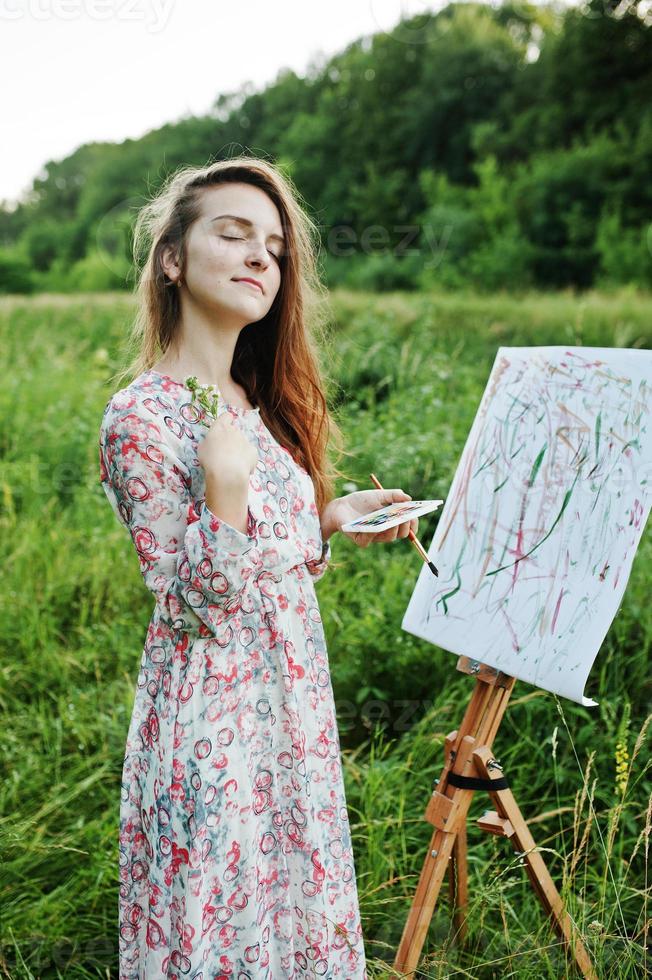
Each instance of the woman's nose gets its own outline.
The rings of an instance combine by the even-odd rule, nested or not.
[[[257,242],[252,245],[248,258],[249,260],[258,264],[262,264],[265,268],[269,264],[271,260],[264,242]]]

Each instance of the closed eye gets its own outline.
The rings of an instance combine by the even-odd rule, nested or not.
[[[229,240],[234,240],[243,241],[247,239],[237,236],[233,236],[221,235],[222,238]],[[276,260],[280,266],[280,261],[281,257],[275,253],[270,253]]]

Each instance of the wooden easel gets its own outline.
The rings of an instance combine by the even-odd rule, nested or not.
[[[466,845],[466,820],[473,794],[478,788],[488,792],[496,809],[478,820],[479,827],[487,832],[509,838],[517,852],[522,853],[531,883],[557,931],[573,956],[582,975],[587,980],[598,980],[591,960],[561,899],[503,774],[502,768],[492,754],[491,748],[516,679],[468,658],[460,657],[457,670],[476,676],[476,685],[459,730],[449,734],[446,740],[444,767],[426,809],[425,817],[435,828],[393,966],[408,980],[413,979],[444,877],[449,871],[451,902],[458,939],[463,942],[466,935],[466,915],[468,899]]]

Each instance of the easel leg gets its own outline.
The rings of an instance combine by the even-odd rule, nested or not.
[[[592,962],[571,918],[565,910],[561,897],[553,881],[510,789],[489,792],[498,813],[498,820],[492,819],[496,816],[490,813],[478,823],[486,829],[509,838],[518,853],[522,853],[529,878],[546,912],[552,919],[557,932],[568,946],[573,955],[582,974],[588,980],[598,980]],[[490,765],[494,755],[488,747],[484,746],[474,750],[473,755],[480,777],[490,780],[499,778],[504,774]]]
[[[466,920],[468,908],[468,883],[466,822],[456,834],[451,857],[448,864],[449,876],[449,904],[454,916],[455,939],[459,946],[463,946],[466,940],[467,932]],[[448,763],[454,750],[457,732],[453,732],[446,739],[444,750],[444,766]]]
[[[468,885],[467,850],[467,837],[466,824],[461,830],[457,833],[449,866],[449,894],[450,906],[453,911],[455,931],[455,939],[459,946],[463,946],[467,937]]]

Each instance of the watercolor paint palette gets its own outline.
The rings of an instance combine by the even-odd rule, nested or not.
[[[390,504],[360,517],[355,520],[342,525],[341,531],[363,531],[367,533],[378,533],[417,517],[432,512],[445,502],[442,500],[414,500]]]

